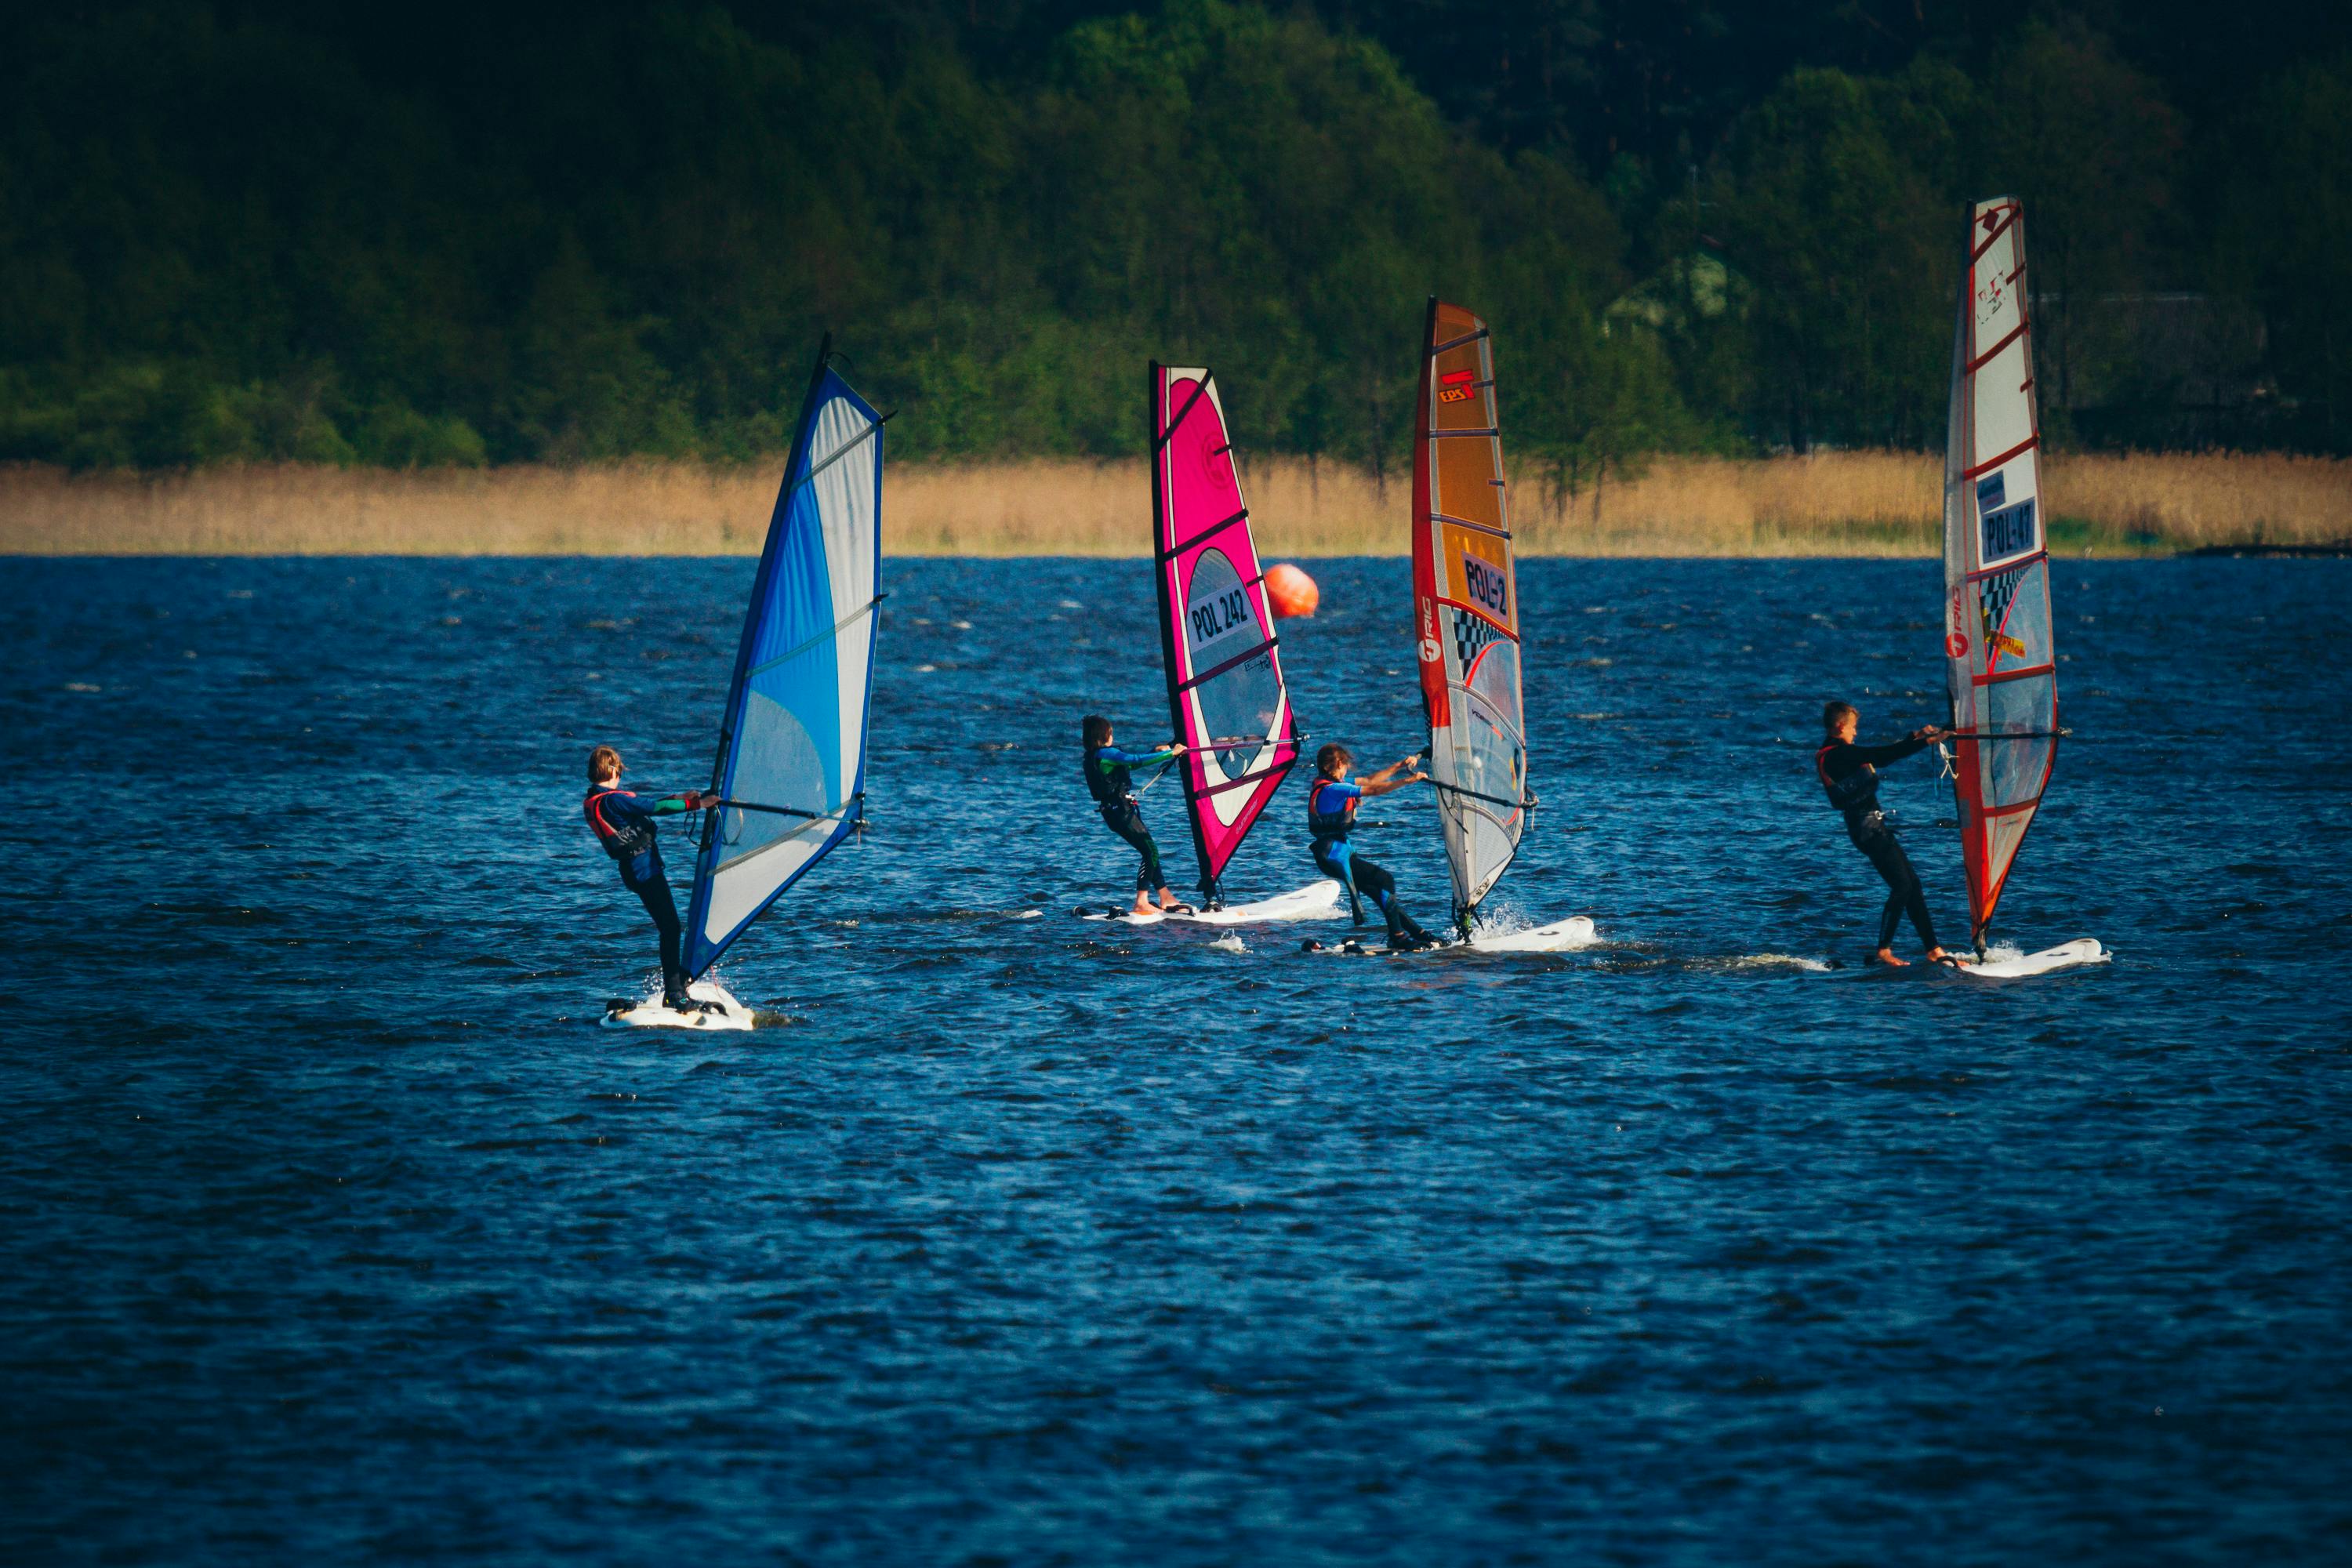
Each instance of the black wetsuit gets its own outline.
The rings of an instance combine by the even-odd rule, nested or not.
[[[689,808],[677,796],[649,802],[628,792],[607,786],[592,787],[583,805],[593,832],[615,862],[623,883],[639,898],[658,930],[665,1004],[674,1006],[687,999],[688,980],[682,966],[682,926],[661,858],[656,819]]]
[[[1882,913],[1876,946],[1883,950],[1891,944],[1899,918],[1906,912],[1924,945],[1931,950],[1938,946],[1921,884],[1876,799],[1876,768],[1916,754],[1931,742],[1914,738],[1874,747],[1832,741],[1816,753],[1816,772],[1832,806],[1843,814],[1850,840],[1864,854],[1891,889]]]
[[[1157,894],[1168,888],[1156,841],[1144,826],[1130,770],[1134,766],[1157,765],[1179,754],[1172,751],[1132,755],[1113,745],[1086,747],[1083,763],[1087,784],[1107,827],[1139,851],[1142,861],[1136,879],[1136,891]]]
[[[1396,898],[1394,879],[1385,869],[1352,852],[1349,837],[1355,825],[1355,811],[1363,795],[1361,786],[1318,776],[1307,793],[1308,826],[1312,836],[1311,855],[1318,869],[1374,901],[1385,919],[1390,945],[1428,944],[1435,940],[1406,913]]]

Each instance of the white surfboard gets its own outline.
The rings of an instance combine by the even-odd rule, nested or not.
[[[1599,940],[1591,917],[1572,917],[1543,926],[1503,933],[1474,931],[1469,948],[1476,952],[1542,952],[1569,951],[1591,945]]]
[[[1150,925],[1165,922],[1220,926],[1252,923],[1342,918],[1340,883],[1328,879],[1270,898],[1213,910],[1193,909],[1138,914],[1129,906],[1078,910],[1080,918],[1098,922]]]
[[[2112,956],[2095,939],[2083,938],[2031,954],[2013,957],[1990,958],[1981,962],[1969,959],[1959,960],[1958,967],[1962,973],[1987,978],[2019,978],[2034,976],[2067,968],[2111,962]]]
[[[1341,918],[1342,884],[1331,879],[1327,879],[1264,900],[1213,910],[1202,910],[1192,914],[1172,914],[1165,918],[1185,923],[1223,925]]]
[[[1475,932],[1467,944],[1456,941],[1398,952],[1394,956],[1404,958],[1437,954],[1473,952],[1522,953],[1567,952],[1592,945],[1600,940],[1591,918],[1580,916],[1526,930],[1497,933]],[[1360,939],[1337,944],[1311,943],[1302,946],[1304,952],[1360,955],[1387,954],[1390,951],[1376,939]]]
[[[715,982],[705,980],[689,984],[688,996],[715,1005],[710,1010],[682,1013],[667,1008],[657,996],[625,1007],[609,1009],[602,1022],[604,1027],[665,1027],[712,1032],[750,1030],[754,1027],[752,1010]]]

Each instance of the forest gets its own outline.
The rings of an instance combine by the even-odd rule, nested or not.
[[[897,452],[922,458],[1131,455],[1140,448],[1146,360],[1211,364],[1246,449],[1390,471],[1405,448],[1423,302],[1435,291],[1489,318],[1512,449],[1570,489],[1653,454],[1939,448],[1968,203],[1998,193],[2024,199],[2045,429],[2054,443],[2097,449],[2352,449],[2352,7],[1938,0],[1339,0],[1272,5],[1189,0],[1131,8],[1066,0],[871,0],[870,4],[341,7],[224,3],[11,7],[0,26],[0,459],[90,470],[277,461],[405,468],[660,457],[747,462],[782,446],[822,331],[892,423]]]

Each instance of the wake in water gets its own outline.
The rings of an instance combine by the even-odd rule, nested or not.
[[[1738,956],[1728,961],[1725,967],[1732,970],[1786,969],[1807,973],[1829,973],[1835,967],[1827,961],[1775,952]]]

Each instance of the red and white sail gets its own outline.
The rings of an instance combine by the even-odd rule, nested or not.
[[[1491,338],[1486,322],[1467,310],[1431,299],[1426,321],[1416,423],[1412,551],[1417,658],[1431,739],[1428,758],[1451,868],[1455,918],[1464,927],[1515,856],[1525,827],[1527,772],[1518,610],[1503,469]]]
[[[1297,758],[1296,723],[1281,667],[1278,635],[1231,452],[1231,441],[1213,377],[1206,369],[1169,367],[1150,365],[1150,408],[1154,496],[1154,546],[1164,666],[1176,735],[1192,749],[1179,763],[1204,896],[1220,904],[1222,874]]]
[[[1956,792],[1974,938],[1979,946],[2051,777],[2059,737],[2053,626],[2026,268],[2020,203],[2004,196],[1977,204],[1971,216],[1968,268],[1959,300],[1951,383],[1945,488],[1945,601],[1941,627],[1951,702]]]

